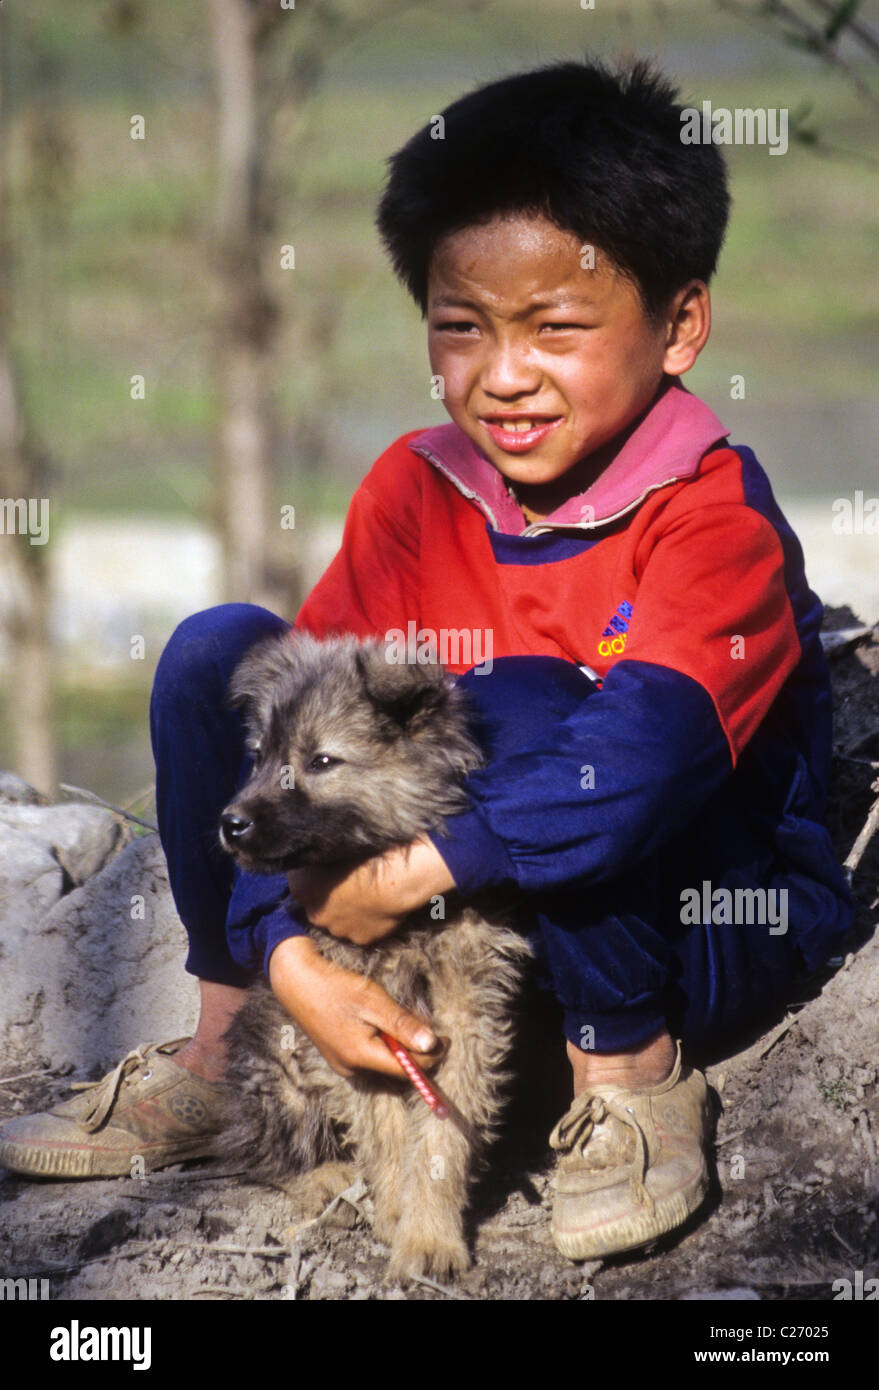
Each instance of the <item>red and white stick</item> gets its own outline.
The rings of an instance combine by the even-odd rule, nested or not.
[[[384,1031],[380,1031],[381,1038],[403,1068],[413,1085],[438,1118],[445,1119],[449,1117],[449,1108],[440,1097],[426,1076],[414,1061],[408,1052],[399,1042]]]

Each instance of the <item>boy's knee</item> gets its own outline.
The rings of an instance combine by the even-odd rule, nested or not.
[[[231,603],[216,606],[189,616],[178,625],[161,654],[154,679],[153,699],[188,698],[195,692],[204,693],[207,684],[213,683],[224,688],[234,668],[249,648],[259,639],[288,630],[289,623],[265,609],[252,604]]]

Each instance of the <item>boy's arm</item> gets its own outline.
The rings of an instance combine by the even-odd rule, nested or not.
[[[801,647],[785,582],[785,560],[778,532],[762,515],[741,503],[670,509],[661,535],[643,556],[625,654],[608,672],[601,692],[584,694],[583,703],[566,720],[538,729],[527,747],[471,775],[467,784],[474,808],[447,821],[448,838],[437,832],[430,837],[463,893],[512,882],[531,894],[578,880],[598,882],[615,877],[681,830],[726,778],[800,657]]]
[[[293,625],[320,638],[335,633],[354,633],[360,636],[382,636],[390,628],[400,626],[401,616],[418,619],[418,590],[417,489],[413,486],[421,463],[406,446],[406,440],[421,431],[414,431],[399,440],[381,456],[353,496],[346,519],[340,550],[301,608]],[[261,876],[236,871],[227,919],[226,934],[232,956],[243,967],[268,969],[270,956],[282,939],[307,933],[304,915],[295,912],[285,875]],[[399,496],[399,510],[393,518],[373,493],[373,480],[376,493]]]

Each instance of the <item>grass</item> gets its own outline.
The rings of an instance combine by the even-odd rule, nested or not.
[[[855,1089],[847,1079],[840,1078],[832,1082],[820,1082],[818,1088],[823,1099],[839,1110],[845,1110],[855,1095]]]

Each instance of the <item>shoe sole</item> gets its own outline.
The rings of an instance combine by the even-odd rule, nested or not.
[[[99,1150],[71,1148],[67,1150],[47,1149],[25,1144],[0,1143],[0,1165],[17,1174],[28,1177],[88,1178],[99,1177],[130,1177],[132,1173],[132,1160],[136,1157],[143,1158],[146,1173],[187,1160],[213,1156],[213,1149],[201,1141],[188,1147],[182,1146],[171,1154],[166,1150],[160,1155],[151,1155],[142,1148],[135,1148],[128,1154],[103,1153]]]
[[[652,1214],[624,1217],[595,1228],[564,1233],[551,1227],[552,1238],[556,1248],[562,1255],[575,1260],[587,1259],[622,1253],[639,1248],[682,1225],[701,1205],[708,1193],[710,1182],[708,1174],[702,1171],[691,1184],[657,1204]]]

